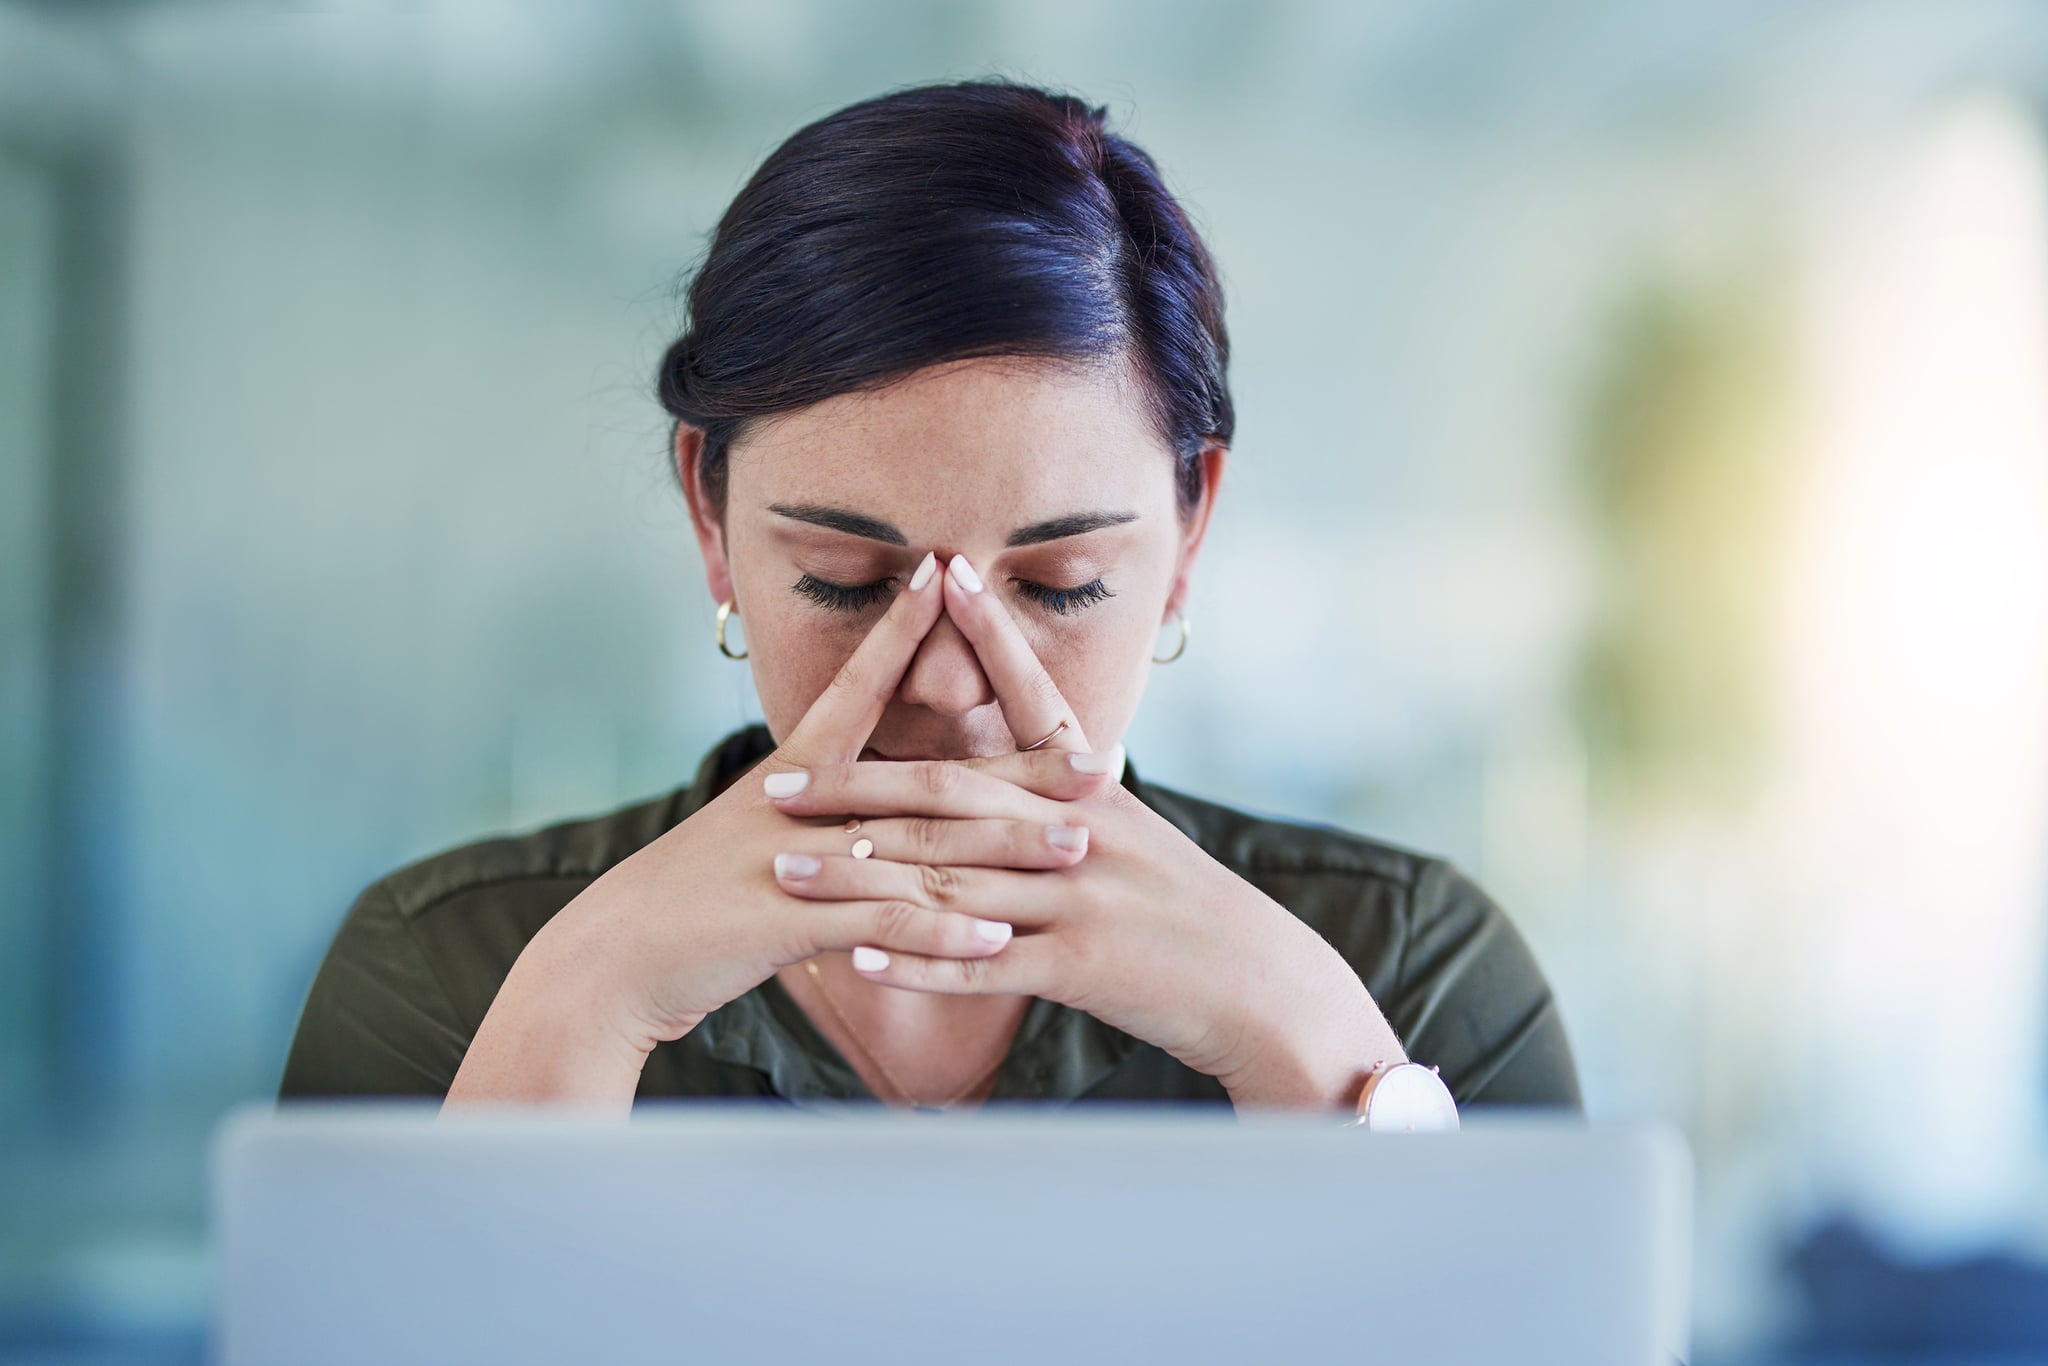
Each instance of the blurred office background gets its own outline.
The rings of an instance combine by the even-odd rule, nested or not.
[[[0,4],[0,1181],[0,1359],[154,1363],[198,1359],[209,1290],[201,1158],[222,1108],[272,1093],[304,988],[353,893],[396,864],[474,836],[596,810],[684,782],[711,741],[757,714],[743,667],[721,659],[649,376],[679,317],[671,286],[758,159],[804,121],[901,83],[998,73],[1074,88],[1158,157],[1208,233],[1227,277],[1241,432],[1181,661],[1157,672],[1129,749],[1146,775],[1239,805],[1343,824],[1457,858],[1509,906],[1558,988],[1594,1116],[1677,1122],[1699,1161],[1695,1345],[1701,1363],[2038,1360],[2048,1354],[2048,251],[2048,6],[2020,3],[949,3],[577,4],[295,13],[170,3]]]

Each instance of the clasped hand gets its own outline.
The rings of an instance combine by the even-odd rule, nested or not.
[[[1220,1080],[1238,1101],[1342,1105],[1367,1049],[1399,1059],[1399,1046],[1351,967],[1313,929],[1219,862],[1119,784],[1121,746],[1099,754],[1004,605],[958,557],[899,595],[789,738],[758,770],[760,799],[789,818],[772,867],[776,884],[792,899],[864,904],[876,925],[959,919],[927,952],[856,945],[853,965],[876,983],[916,992],[1030,994],[1081,1009]],[[920,761],[858,759],[915,652],[943,611],[972,645],[1019,746],[1058,730],[1039,748],[986,758]]]

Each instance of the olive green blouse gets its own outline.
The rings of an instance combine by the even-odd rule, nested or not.
[[[600,816],[452,849],[398,870],[368,887],[347,913],[310,988],[282,1078],[281,1098],[446,1094],[479,1023],[518,955],[541,926],[603,872],[685,819],[774,747],[765,725],[730,733],[706,755],[689,787]],[[1352,965],[1415,1061],[1437,1065],[1460,1106],[1508,1104],[1581,1108],[1574,1063],[1553,995],[1521,936],[1495,902],[1452,865],[1338,829],[1249,814],[1141,780],[1128,755],[1122,785],[1212,856],[1320,932]],[[651,1053],[640,1080],[639,1097],[765,1097],[818,1106],[875,1097],[773,976]],[[1079,1010],[1034,998],[998,1073],[990,1100],[1228,1100],[1219,1082]]]

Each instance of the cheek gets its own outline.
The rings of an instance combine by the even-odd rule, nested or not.
[[[1153,645],[1154,630],[1143,608],[1119,596],[1066,618],[1031,607],[1011,609],[1021,631],[1067,700],[1082,712],[1130,694],[1142,681]]]
[[[770,723],[786,719],[792,724],[831,681],[865,634],[865,623],[846,625],[788,593],[769,592],[758,602],[751,599],[741,604],[742,622],[755,688]]]

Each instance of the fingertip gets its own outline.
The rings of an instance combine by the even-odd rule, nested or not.
[[[797,769],[770,773],[763,778],[763,790],[771,800],[784,801],[801,795],[808,785],[810,777],[808,770]]]
[[[954,573],[949,562],[947,568],[940,576],[942,591],[940,595],[950,611],[957,611],[968,607],[976,595],[965,588]]]
[[[956,554],[950,557],[948,567],[948,577],[958,589],[968,596],[980,594],[984,588],[984,584],[971,562],[963,555]]]
[[[1086,853],[1089,841],[1089,831],[1087,826],[1060,824],[1046,825],[1045,835],[1048,845],[1059,852],[1077,857]]]
[[[773,865],[776,876],[782,880],[796,881],[812,878],[818,873],[822,865],[817,857],[801,853],[785,852],[774,855]]]
[[[1071,751],[1068,755],[1068,762],[1076,772],[1097,776],[1107,776],[1113,781],[1119,781],[1124,767],[1125,757],[1124,746],[1120,743],[1107,750],[1097,751]]]
[[[1088,773],[1074,772],[1065,790],[1077,797],[1087,797],[1095,795],[1116,785],[1114,777],[1107,773]]]
[[[914,634],[920,642],[947,613],[947,603],[942,565],[932,571],[929,580],[923,588],[904,595],[913,599],[909,609],[916,627]]]

